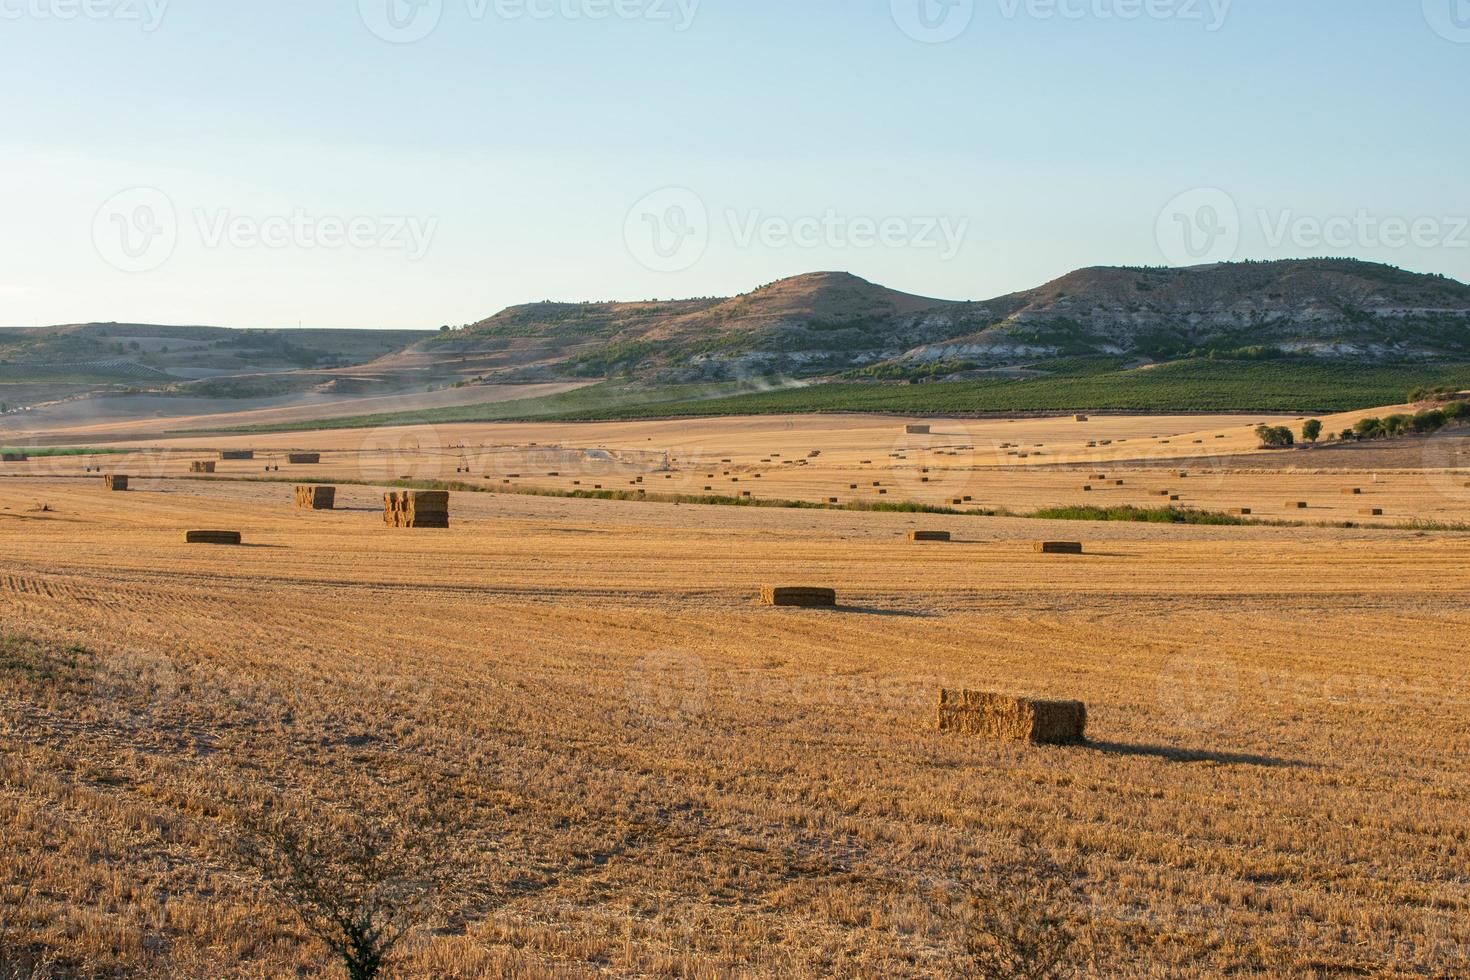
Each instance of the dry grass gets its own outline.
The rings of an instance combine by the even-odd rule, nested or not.
[[[0,625],[0,665],[0,942],[66,975],[335,976],[324,949],[238,858],[243,811],[273,801],[391,818],[433,786],[452,786],[463,823],[455,888],[399,949],[398,975],[416,977],[954,976],[1016,951],[992,941],[1014,925],[1090,975],[1464,975],[1470,968],[1470,800],[1464,540],[1439,533],[1113,524],[1088,529],[1089,555],[1063,563],[1029,550],[1036,534],[1065,534],[1067,525],[955,516],[956,545],[917,552],[902,539],[923,517],[459,494],[454,534],[406,535],[384,528],[374,490],[343,486],[337,512],[296,512],[290,485],[140,480],[132,494],[99,494],[95,482],[0,479]],[[1025,691],[1044,699],[1086,696],[1092,745],[1040,748],[951,737],[933,730],[937,687]],[[773,570],[789,581],[842,583],[841,611],[769,610],[751,599]],[[181,531],[217,522],[246,532],[248,549],[186,548]],[[27,512],[39,493],[55,512]]]

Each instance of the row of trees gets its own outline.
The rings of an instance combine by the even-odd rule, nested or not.
[[[1359,420],[1351,430],[1346,430],[1342,435],[1343,440],[1360,439],[1390,438],[1406,435],[1425,435],[1435,433],[1449,424],[1470,421],[1470,401],[1457,401],[1440,408],[1423,410],[1413,414],[1395,414],[1383,418],[1371,417]]]
[[[1412,435],[1426,435],[1434,433],[1452,424],[1470,422],[1470,401],[1454,401],[1441,407],[1422,410],[1413,414],[1401,413],[1381,418],[1371,417],[1361,419],[1351,428],[1343,430],[1338,437],[1341,441],[1356,441]],[[1285,426],[1260,425],[1256,431],[1262,448],[1290,448],[1296,444],[1296,437],[1292,430]],[[1324,427],[1320,420],[1312,419],[1303,424],[1301,432],[1302,441],[1315,444],[1322,439]]]

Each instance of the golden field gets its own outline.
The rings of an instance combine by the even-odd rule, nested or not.
[[[405,813],[422,790],[453,788],[459,885],[399,950],[390,974],[417,977],[977,976],[956,897],[1032,887],[1030,867],[1067,867],[1072,888],[1048,895],[1076,930],[1069,968],[1091,976],[1361,975],[1450,977],[1470,974],[1470,682],[1464,671],[1470,535],[1381,528],[1179,526],[699,505],[454,492],[450,531],[384,528],[381,487],[342,485],[334,512],[295,511],[290,483],[263,482],[265,461],[220,464],[215,478],[183,479],[190,462],[220,448],[324,451],[320,467],[281,465],[282,479],[458,479],[570,491],[573,482],[694,494],[726,468],[769,498],[822,500],[870,473],[899,501],[974,496],[973,506],[1025,511],[1059,502],[1158,505],[1162,487],[1205,509],[1251,505],[1265,518],[1346,522],[1371,503],[1395,521],[1467,519],[1463,439],[1439,440],[1420,466],[1315,469],[1311,454],[1255,454],[1245,418],[935,423],[932,437],[905,437],[900,419],[808,419],[393,430],[174,440],[102,466],[138,477],[129,493],[107,493],[79,459],[3,465],[0,499],[0,952],[46,976],[339,976],[341,971],[234,853],[242,807],[279,799],[303,812]],[[1090,744],[1044,749],[952,737],[933,730],[941,686],[1087,701]],[[838,610],[769,609],[755,603],[763,583],[837,588]],[[239,529],[243,547],[185,545],[186,529]],[[1034,554],[1039,539],[1084,540],[1083,557]],[[1082,494],[1078,470],[1118,475],[1125,486]],[[1046,455],[1021,463],[996,444],[1023,440]],[[951,530],[951,544],[909,543],[912,529]],[[1173,457],[1193,460],[1182,481],[1166,469]],[[1313,502],[1307,514],[1286,513],[1288,498]]]
[[[45,458],[0,465],[0,475],[84,477],[89,467],[145,479],[187,476],[194,461],[215,460],[220,450],[252,450],[253,461],[216,461],[216,478],[309,481],[460,481],[492,490],[563,493],[644,492],[652,496],[714,496],[845,505],[903,501],[968,510],[1022,513],[1058,506],[1176,506],[1222,512],[1246,507],[1257,520],[1320,523],[1470,523],[1470,449],[1463,438],[1414,440],[1387,462],[1377,446],[1321,466],[1317,461],[1346,451],[1325,448],[1285,454],[1260,450],[1253,430],[1263,421],[1300,428],[1300,421],[1259,416],[1093,416],[1086,423],[1062,418],[931,420],[929,434],[907,435],[905,418],[865,416],[797,416],[607,423],[463,424],[252,435],[218,435],[159,439],[120,454]],[[1363,416],[1412,410],[1412,405],[1323,417],[1327,432],[1341,431]],[[294,465],[287,460],[292,452],[320,453],[320,464]]]

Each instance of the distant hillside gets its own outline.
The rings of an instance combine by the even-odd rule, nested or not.
[[[1195,355],[1252,358],[1288,355],[1390,362],[1470,356],[1470,286],[1446,278],[1415,274],[1384,265],[1332,259],[1212,265],[1185,269],[1097,268],[1080,270],[1036,289],[980,302],[944,301],[900,293],[844,273],[815,273],[784,280],[735,298],[623,303],[544,303],[513,307],[475,325],[421,342],[410,351],[423,360],[453,360],[459,369],[495,382],[624,377],[657,382],[695,382],[770,376],[817,377],[857,372],[877,377],[958,376],[1064,358],[1103,355],[1148,361]]]
[[[194,379],[235,374],[342,367],[374,360],[431,335],[429,331],[379,330],[241,330],[215,327],[109,323],[91,323],[39,328],[0,328],[0,368],[31,381],[50,375],[94,376],[102,380],[114,377],[124,380]]]

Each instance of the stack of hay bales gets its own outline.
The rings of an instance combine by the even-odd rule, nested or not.
[[[219,459],[223,461],[254,460],[254,452],[249,450],[224,450],[219,453]]]
[[[243,542],[241,532],[236,531],[204,530],[186,531],[185,539],[188,544],[239,545]]]
[[[193,461],[190,465],[190,473],[214,473],[216,469],[216,465],[214,461]]]
[[[1075,421],[1080,423],[1090,421],[1089,416],[1083,414],[1079,414],[1074,416]]]
[[[321,461],[321,453],[293,453],[288,455],[288,463],[293,465],[314,464],[319,464]]]
[[[947,542],[951,541],[951,532],[947,531],[927,530],[914,530],[909,532],[909,540],[915,542]]]
[[[1075,701],[1042,701],[964,690],[941,690],[938,708],[938,730],[992,739],[1056,745],[1082,744],[1085,740],[1087,714],[1085,704]]]
[[[103,476],[105,488],[110,491],[127,491],[129,488],[129,478],[125,475],[109,474]]]
[[[913,435],[926,435],[931,434],[931,426],[926,424],[912,424],[906,426],[906,434]]]
[[[335,506],[335,499],[336,487],[332,486],[298,485],[295,489],[295,502],[297,509],[316,510],[333,510]]]
[[[831,608],[836,606],[837,597],[834,589],[802,587],[778,587],[766,585],[762,589],[761,600],[763,605],[783,607],[820,608]]]
[[[1050,541],[1046,542],[1036,542],[1033,547],[1038,554],[1061,554],[1078,555],[1083,554],[1083,545],[1079,542],[1065,542]]]
[[[446,529],[449,525],[448,504],[450,495],[444,491],[399,491],[385,493],[385,523],[391,528],[429,528]]]

